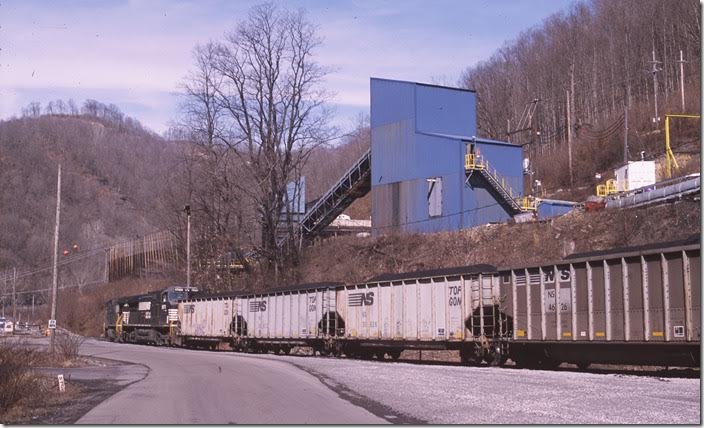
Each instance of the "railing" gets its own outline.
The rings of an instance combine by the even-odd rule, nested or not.
[[[539,199],[529,196],[522,197],[514,194],[512,188],[506,183],[505,178],[500,175],[497,170],[490,165],[488,161],[481,156],[473,153],[469,153],[465,155],[465,172],[479,171],[512,208],[516,212],[523,212],[536,211]]]
[[[310,235],[322,229],[335,219],[351,202],[367,193],[371,184],[370,178],[371,166],[371,150],[369,150],[360,157],[360,159],[324,194],[318,200],[306,213],[301,222],[305,234]],[[360,195],[353,194],[356,189],[359,190]],[[361,185],[358,189],[357,185]]]

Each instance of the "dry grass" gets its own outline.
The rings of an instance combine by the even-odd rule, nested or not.
[[[677,203],[641,208],[592,212],[577,211],[551,220],[525,223],[486,225],[460,231],[431,234],[391,235],[374,238],[339,237],[329,239],[309,249],[304,253],[300,264],[291,270],[292,282],[310,282],[329,281],[358,282],[383,273],[394,273],[486,263],[496,266],[512,266],[552,262],[572,253],[646,244],[682,239],[700,232],[700,211],[698,202],[681,201]]]
[[[23,342],[12,342],[4,340],[0,342],[0,415],[3,415],[12,407],[36,395],[37,391],[41,390],[40,377],[34,374],[31,369],[32,364],[38,359],[39,351]]]
[[[56,340],[56,348],[60,356],[64,361],[76,359],[79,355],[80,348],[86,338],[79,335],[69,333],[63,334],[57,335]]]
[[[0,412],[0,423],[7,424],[48,424],[63,423],[59,421],[55,421],[52,415],[59,413],[71,405],[81,392],[81,388],[79,386],[67,381],[65,385],[65,392],[60,394],[55,393],[58,391],[58,382],[56,377],[34,375],[32,395],[17,402],[4,412]]]

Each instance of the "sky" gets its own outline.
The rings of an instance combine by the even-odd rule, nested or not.
[[[86,98],[116,104],[122,111],[158,133],[164,132],[179,113],[180,84],[193,65],[192,54],[195,45],[221,39],[247,16],[249,9],[263,1],[225,0],[68,0],[46,1],[0,0],[0,120],[20,115],[23,107],[34,101],[44,104],[56,99],[72,99],[80,105]],[[326,0],[285,0],[276,3],[291,9],[305,8],[310,21],[316,25],[323,42],[316,52],[315,61],[334,69],[325,82],[326,89],[335,95],[331,103],[335,112],[333,123],[343,130],[352,128],[369,109],[369,78],[376,77],[455,86],[465,69],[489,58],[493,52],[526,30],[539,25],[550,15],[568,9],[574,0]]]

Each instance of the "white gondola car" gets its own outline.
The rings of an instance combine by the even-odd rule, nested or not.
[[[443,349],[458,349],[466,354],[474,350],[474,345],[468,346],[463,342],[472,341],[488,333],[492,336],[502,327],[506,330],[505,319],[497,310],[500,300],[498,278],[493,267],[485,265],[455,268],[398,275],[383,275],[363,284],[341,287],[337,294],[338,313],[345,326],[346,353],[368,357],[374,353],[381,358],[385,352],[396,358],[402,348],[417,347]],[[436,341],[436,345],[428,344]]]
[[[235,300],[236,315],[233,328],[238,346],[244,349],[251,349],[255,347],[261,349],[286,350],[297,345],[308,345],[323,352],[322,340],[335,332],[334,314],[335,290],[336,283],[319,283],[293,286],[267,291],[267,293],[238,296]]]
[[[220,342],[229,342],[232,336],[232,330],[234,299],[229,296],[212,296],[205,298],[191,299],[179,302],[178,309],[178,317],[180,321],[180,335],[184,343],[197,344],[214,347]]]

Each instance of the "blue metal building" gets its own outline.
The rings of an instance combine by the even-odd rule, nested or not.
[[[522,194],[522,148],[508,143],[476,138],[476,95],[474,91],[401,81],[371,78],[371,167],[372,217],[373,231],[375,235],[397,232],[431,232],[457,230],[491,222],[502,222],[511,218],[512,212],[496,193],[497,186],[486,185],[482,180],[468,179],[465,166],[465,153],[475,153],[490,163],[503,188],[516,196]]]

